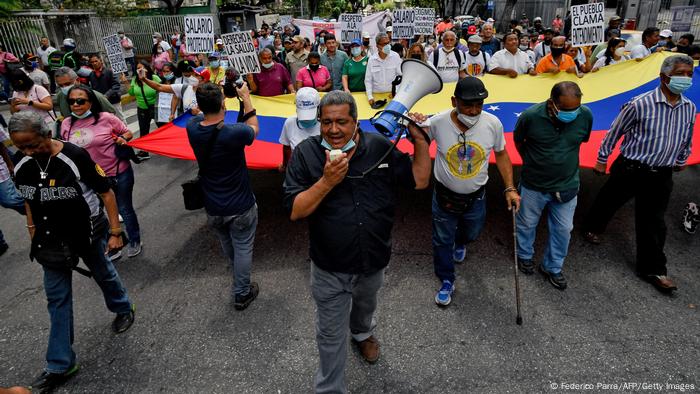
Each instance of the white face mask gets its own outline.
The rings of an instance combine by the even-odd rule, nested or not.
[[[619,57],[622,57],[625,53],[625,47],[620,47],[615,50],[615,55]]]
[[[194,87],[198,86],[199,81],[195,76],[191,76],[186,78],[186,84],[191,86]]]
[[[468,128],[472,128],[478,121],[480,117],[480,114],[475,116],[469,116],[464,114],[458,113],[457,116],[459,121],[463,124]]]

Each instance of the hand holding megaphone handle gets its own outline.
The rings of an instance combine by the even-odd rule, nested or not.
[[[387,109],[382,111],[377,112],[370,120],[371,124],[375,118],[382,113],[386,112],[394,116],[399,119],[398,124],[400,125],[399,129],[399,133],[397,135],[397,140],[400,139],[401,135],[404,131],[408,131],[408,124],[413,125],[419,130],[420,130],[425,140],[429,145],[431,141],[429,137],[422,128],[422,127],[410,118],[403,114],[392,110]],[[411,134],[407,132],[407,136],[411,141]]]

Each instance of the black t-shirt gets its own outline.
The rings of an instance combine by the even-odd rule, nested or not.
[[[391,253],[391,233],[396,202],[397,185],[415,188],[410,157],[396,149],[375,169],[361,178],[357,178],[379,160],[391,146],[391,141],[376,133],[360,133],[359,143],[351,160],[346,178],[332,189],[309,218],[310,238],[310,256],[313,262],[323,270],[355,274],[376,272],[388,264]],[[285,206],[291,212],[294,200],[298,194],[308,189],[322,177],[326,159],[325,150],[321,145],[321,136],[314,136],[305,140],[295,148],[288,167],[284,184]]]
[[[107,192],[110,188],[110,184],[103,170],[91,158],[86,150],[70,143],[64,142],[63,149],[49,160],[38,160],[26,155],[15,167],[16,186],[20,194],[29,205],[35,227],[34,243],[48,243],[57,240],[62,240],[73,246],[76,251],[82,251],[90,245],[91,227],[90,218],[102,215],[102,205],[98,194]],[[44,180],[41,176],[42,168],[46,175]]]
[[[187,125],[187,136],[201,169],[204,160],[204,170],[200,175],[200,180],[205,196],[205,207],[207,214],[215,216],[229,216],[241,214],[251,208],[255,203],[255,198],[252,189],[246,163],[244,148],[253,143],[255,135],[254,131],[250,126],[240,123],[224,125],[219,133],[208,158],[204,157],[208,142],[217,125],[201,126],[203,117],[199,116],[191,119]]]

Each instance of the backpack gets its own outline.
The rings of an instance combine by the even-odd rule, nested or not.
[[[439,48],[435,50],[433,58],[433,64],[436,70],[437,70],[439,57],[440,50],[438,50],[443,48]],[[457,48],[455,48],[453,52],[454,52],[457,61],[458,67],[458,68],[461,67],[461,51]]]

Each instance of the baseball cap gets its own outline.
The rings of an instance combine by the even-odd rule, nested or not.
[[[479,78],[469,76],[459,80],[455,88],[454,95],[457,98],[463,101],[467,101],[482,100],[488,98],[488,92],[483,83]]]
[[[357,39],[355,39],[351,41],[350,45],[351,47],[356,45],[357,46],[361,46],[362,44],[361,40]]]
[[[290,43],[292,42],[292,38],[291,38],[287,36],[286,36],[283,41],[283,43]]]
[[[387,26],[386,29],[387,32],[393,32],[393,26]]]
[[[496,21],[492,18],[488,18],[487,21],[487,23],[492,23]]]
[[[473,35],[477,34],[477,27],[473,25],[472,25],[468,27],[467,32],[469,35]]]
[[[660,34],[659,32],[660,37],[662,37],[667,38],[672,37],[673,33],[672,31],[668,29],[663,29],[665,30],[661,30]]]
[[[215,43],[218,45],[218,44],[222,44],[223,46],[223,40],[221,39],[217,39]]]
[[[317,110],[320,103],[320,96],[317,90],[309,87],[303,87],[296,92],[296,97],[295,101],[296,103],[297,119],[302,121],[315,119],[317,116]]]
[[[614,21],[623,19],[621,17],[617,15],[613,15],[610,19],[610,21]]]
[[[370,33],[365,31],[365,32],[362,33],[362,38],[371,38]]]
[[[540,21],[541,23],[542,19],[542,18],[538,16],[539,17],[535,17],[533,21],[533,22],[538,21]]]
[[[221,54],[219,52],[215,51],[209,54],[208,58],[220,58],[221,56]]]
[[[475,43],[482,44],[483,42],[482,38],[480,36],[476,35],[473,35],[468,38],[468,43]]]
[[[292,41],[297,42],[303,42],[304,40],[300,35],[296,35],[292,37]]]
[[[463,39],[465,38],[461,38],[459,41],[460,44],[465,46],[467,45],[467,41],[465,40]]]

